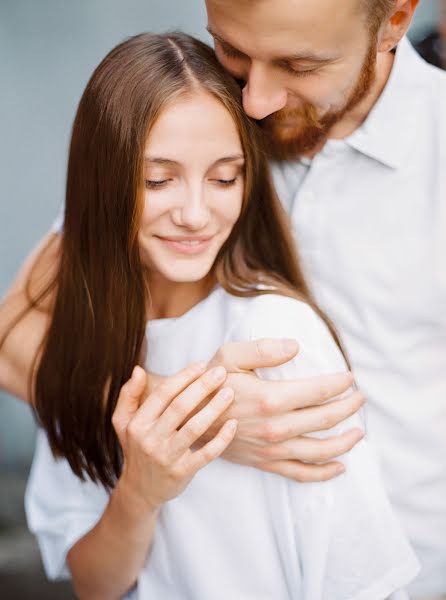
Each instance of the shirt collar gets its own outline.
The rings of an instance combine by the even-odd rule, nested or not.
[[[403,38],[398,46],[391,73],[386,85],[381,95],[363,124],[344,141],[356,150],[392,168],[398,168],[402,163],[411,146],[415,130],[413,124],[416,119],[422,103],[422,90],[428,71],[424,62],[411,45],[407,38]]]

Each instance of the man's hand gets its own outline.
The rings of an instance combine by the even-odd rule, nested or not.
[[[236,436],[223,455],[227,460],[273,472],[301,482],[328,480],[345,471],[342,463],[331,460],[350,450],[364,435],[360,429],[354,429],[340,436],[320,440],[304,435],[331,428],[355,413],[365,402],[364,396],[356,390],[340,399],[335,399],[348,390],[354,382],[352,373],[342,373],[292,381],[267,381],[258,379],[253,370],[259,368],[274,367],[291,360],[298,352],[298,344],[291,340],[260,340],[252,342],[232,343],[224,345],[210,362],[209,367],[223,365],[229,373],[224,384],[235,391],[235,401],[208,432],[210,436],[229,418],[237,418],[238,426]],[[201,441],[207,441],[206,435]]]

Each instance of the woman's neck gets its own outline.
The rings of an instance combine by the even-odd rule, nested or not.
[[[212,275],[196,282],[175,282],[169,281],[158,274],[150,273],[149,278],[149,288],[150,298],[148,310],[148,320],[164,318],[173,318],[180,317],[201,301],[208,296],[215,284],[215,279]]]

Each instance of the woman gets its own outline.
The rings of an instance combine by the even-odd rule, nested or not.
[[[81,598],[138,598],[347,600],[407,597],[401,589],[417,572],[417,563],[391,511],[367,445],[361,441],[346,459],[346,474],[326,484],[302,484],[218,459],[233,437],[236,424],[229,419],[217,433],[212,426],[232,402],[232,391],[224,387],[224,369],[205,372],[205,364],[223,342],[269,337],[300,337],[300,358],[259,374],[264,378],[295,378],[347,368],[334,330],[314,302],[299,267],[288,226],[271,184],[266,157],[256,128],[243,113],[238,85],[224,72],[207,46],[182,34],[154,35],[142,34],[116,47],[97,68],[83,94],[74,125],[69,160],[63,239],[52,319],[36,376],[34,407],[47,437],[41,432],[27,494],[27,513],[31,529],[37,534],[49,576],[71,575]],[[139,404],[147,378],[137,363],[166,376],[177,372]],[[187,386],[193,382],[212,398],[197,406]],[[275,429],[265,434],[274,441]]]

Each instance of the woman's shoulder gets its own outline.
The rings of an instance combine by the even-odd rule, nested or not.
[[[326,323],[309,304],[295,298],[286,296],[276,293],[268,293],[249,298],[240,298],[235,301],[239,306],[237,321],[232,324],[230,341],[242,341],[265,338],[282,338],[295,339],[299,346],[299,364],[313,365],[311,371],[319,373],[345,369],[345,362],[339,349]]]
[[[277,293],[266,293],[247,298],[239,298],[235,301],[240,303],[243,309],[237,329],[245,334],[250,333],[254,335],[261,333],[267,337],[293,337],[293,333],[298,333],[306,336],[326,338],[332,336],[323,320],[309,304],[296,298],[287,296]]]

